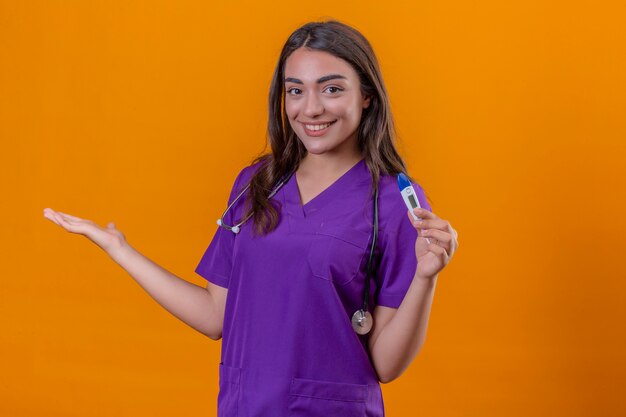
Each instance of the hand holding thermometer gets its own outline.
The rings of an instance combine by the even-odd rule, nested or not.
[[[415,215],[413,209],[416,208],[421,208],[417,195],[411,183],[408,178],[404,173],[401,173],[397,176],[398,180],[398,185],[402,196],[406,206],[411,214],[415,220],[420,220],[422,219]],[[429,239],[427,238],[428,243],[431,243]]]

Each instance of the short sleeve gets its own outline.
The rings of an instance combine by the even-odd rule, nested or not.
[[[222,227],[218,227],[208,247],[205,251],[200,261],[195,270],[196,273],[212,283],[222,287],[227,288],[229,283],[232,270],[233,249],[236,236],[233,232]],[[245,197],[243,195],[232,208],[227,213],[223,220],[227,225],[232,225],[241,219]],[[230,205],[243,189],[247,183],[244,179],[247,167],[239,173],[231,190],[228,205]]]
[[[384,216],[388,216],[385,222],[384,229],[380,230],[380,259],[376,274],[379,286],[377,304],[398,309],[413,280],[417,266],[417,261],[415,253],[415,244],[417,233],[407,216],[407,209],[400,193],[395,191],[396,198],[387,210]],[[423,189],[417,184],[413,183],[421,207],[432,211],[426,199]]]

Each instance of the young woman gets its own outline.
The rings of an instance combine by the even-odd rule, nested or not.
[[[238,174],[219,227],[195,271],[208,280],[206,289],[179,278],[150,261],[129,245],[122,233],[111,222],[105,229],[89,221],[45,208],[44,216],[69,231],[85,235],[105,250],[118,263],[163,307],[192,327],[215,340],[222,338],[218,417],[247,416],[299,417],[304,416],[384,416],[383,402],[379,383],[394,380],[407,368],[424,343],[437,276],[457,249],[457,233],[449,224],[432,213],[421,188],[413,182],[421,208],[408,212],[398,187],[397,175],[407,170],[394,145],[394,126],[387,95],[376,58],[368,41],[355,29],[336,21],[308,23],[295,31],[285,43],[270,86],[268,134],[272,152],[260,157]]]

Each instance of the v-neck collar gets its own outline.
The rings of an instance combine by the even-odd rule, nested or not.
[[[300,218],[304,218],[315,213],[322,208],[331,200],[336,197],[337,193],[344,190],[351,185],[352,182],[358,181],[363,173],[369,174],[365,163],[365,159],[362,159],[358,162],[331,184],[309,201],[303,205],[300,198],[300,194],[295,171],[289,180],[285,185],[284,199],[287,209],[291,215]]]

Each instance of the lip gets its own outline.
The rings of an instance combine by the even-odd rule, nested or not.
[[[317,137],[322,136],[333,126],[336,121],[335,119],[335,121],[308,123],[301,122],[304,130],[307,135],[308,136],[313,137]],[[310,130],[305,126],[307,125],[312,125],[316,126],[325,124],[329,124],[328,123],[331,125],[324,129],[316,131]]]
[[[321,125],[331,123],[333,123],[337,121],[335,120],[331,121],[326,121],[318,122],[320,121],[314,122],[307,122],[301,121],[300,123],[304,125]]]

